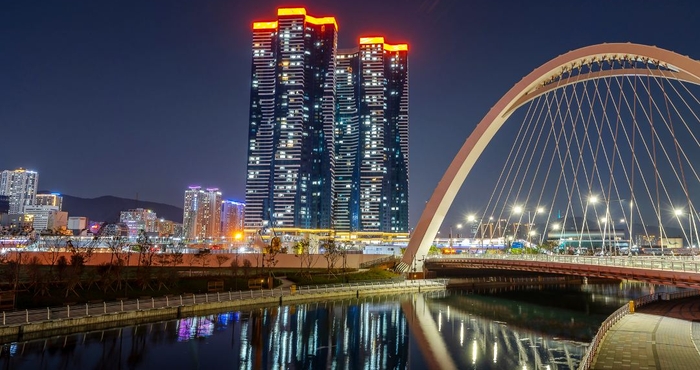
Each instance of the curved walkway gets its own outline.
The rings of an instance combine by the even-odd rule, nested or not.
[[[700,369],[700,316],[700,297],[692,297],[670,301],[661,301],[639,308],[636,313],[627,315],[616,323],[607,333],[601,345],[592,368],[593,369],[682,369],[695,370]]]

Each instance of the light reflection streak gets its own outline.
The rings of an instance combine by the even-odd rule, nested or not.
[[[498,343],[496,342],[494,342],[493,349],[493,363],[495,364],[497,363],[498,355]]]

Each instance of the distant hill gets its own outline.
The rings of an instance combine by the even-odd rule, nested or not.
[[[111,196],[104,196],[90,199],[77,197],[64,194],[62,210],[68,212],[69,216],[86,217],[92,221],[118,222],[121,211],[130,209],[139,208],[151,209],[156,213],[158,217],[181,223],[183,215],[183,209],[172,205],[146,201],[122,198]]]

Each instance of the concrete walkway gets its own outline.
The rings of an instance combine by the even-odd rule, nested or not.
[[[700,354],[698,350],[700,343],[700,323],[695,321],[700,321],[700,298],[694,297],[670,301],[662,301],[640,308],[636,313],[625,316],[608,331],[600,347],[591,369],[682,369],[695,370],[700,369]]]

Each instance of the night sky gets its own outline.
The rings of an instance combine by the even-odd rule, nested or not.
[[[388,43],[408,42],[410,71],[410,194],[411,226],[415,224],[440,177],[475,125],[512,85],[541,64],[572,49],[604,42],[631,42],[656,45],[700,60],[700,1],[575,1],[375,0],[287,2],[262,0],[115,0],[53,1],[5,0],[0,3],[0,170],[23,167],[40,172],[40,188],[87,198],[108,195],[167,203],[182,207],[184,191],[189,184],[220,188],[227,199],[244,200],[251,61],[252,21],[276,19],[277,6],[303,6],[314,16],[335,16],[339,25],[339,48],[355,47],[360,36],[384,35]],[[474,196],[489,195],[493,185],[472,181],[469,195],[462,191],[444,224],[459,222],[470,208],[481,206]]]

